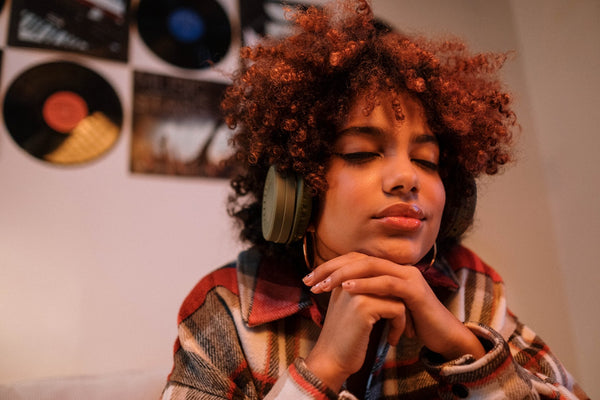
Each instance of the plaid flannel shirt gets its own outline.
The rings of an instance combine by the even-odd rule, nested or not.
[[[344,389],[336,394],[308,370],[303,362],[318,338],[324,317],[310,291],[301,282],[305,269],[287,265],[279,265],[262,258],[257,251],[251,249],[240,253],[238,260],[213,272],[199,282],[184,301],[178,319],[178,336],[174,348],[174,365],[161,399],[355,399],[354,395]],[[488,351],[479,361],[468,355],[447,362],[425,348],[418,339],[402,338],[397,346],[383,346],[369,380],[365,399],[427,399],[488,398],[505,399],[566,399],[587,398],[546,345],[534,332],[525,326],[507,309],[503,282],[497,273],[466,248],[457,246],[445,259],[435,263],[435,274],[426,278],[446,307],[472,330]]]

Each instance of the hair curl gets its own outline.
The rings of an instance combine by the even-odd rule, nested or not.
[[[241,222],[241,238],[272,254],[283,254],[292,250],[284,245],[265,242],[261,232],[261,202],[265,178],[269,165],[276,164],[282,173],[293,172],[302,176],[316,198],[327,190],[326,167],[339,126],[358,94],[365,94],[372,109],[377,103],[377,93],[387,89],[394,97],[406,92],[419,99],[424,107],[428,123],[440,142],[440,172],[447,194],[446,210],[461,206],[462,199],[474,195],[473,179],[483,173],[493,175],[510,159],[511,133],[516,124],[509,94],[503,88],[496,74],[507,58],[505,53],[471,54],[460,40],[432,41],[395,32],[379,24],[366,1],[356,0],[339,4],[334,8],[297,10],[288,17],[298,30],[290,36],[282,39],[267,38],[253,48],[242,48],[241,55],[243,66],[236,74],[222,101],[222,108],[228,127],[237,130],[232,140],[236,152],[230,161],[241,167],[241,173],[231,181],[234,192],[229,201],[229,213]],[[438,242],[448,246],[459,241],[464,229],[454,235],[441,233]],[[440,232],[447,232],[448,218],[443,217]],[[402,110],[398,106],[397,115],[402,119]],[[471,214],[465,227],[473,223]],[[296,250],[300,254],[299,244],[292,244]]]

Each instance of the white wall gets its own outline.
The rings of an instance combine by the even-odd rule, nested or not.
[[[180,302],[201,275],[233,257],[237,247],[223,208],[228,184],[219,180],[167,178],[133,175],[128,172],[129,128],[125,128],[116,148],[104,158],[84,167],[56,168],[31,158],[15,145],[1,127],[0,142],[0,382],[69,374],[88,374],[141,369],[170,368],[176,313]],[[518,163],[502,175],[482,184],[476,228],[467,243],[506,278],[513,310],[545,339],[582,384],[591,397],[600,396],[600,387],[594,375],[600,368],[600,347],[595,342],[600,335],[597,302],[593,297],[600,280],[599,266],[593,255],[600,228],[598,207],[600,170],[595,164],[599,147],[597,115],[599,104],[600,11],[598,1],[518,1],[452,0],[375,0],[375,12],[401,30],[441,33],[451,32],[463,37],[477,50],[516,51],[518,56],[506,67],[505,76],[514,92],[523,129],[519,139]],[[118,65],[96,65],[108,75],[118,90],[128,114],[130,75]],[[10,64],[2,72],[2,91],[12,75]]]

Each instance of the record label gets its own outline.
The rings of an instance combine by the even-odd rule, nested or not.
[[[6,93],[3,110],[6,127],[17,144],[31,155],[45,161],[58,164],[77,164],[90,161],[100,156],[113,147],[119,136],[123,118],[121,104],[116,93],[110,84],[100,75],[88,68],[73,62],[60,61],[37,65],[21,73],[11,84]]]
[[[186,43],[192,43],[201,39],[205,34],[206,28],[203,20],[194,10],[185,7],[174,10],[168,17],[168,28],[171,35],[181,42]]]
[[[226,12],[216,0],[140,0],[137,12],[137,25],[140,36],[149,49],[159,57],[168,63],[186,69],[202,69],[217,63],[226,55],[231,43],[231,25]]]
[[[69,91],[58,91],[48,97],[44,103],[42,112],[44,120],[50,128],[62,133],[68,133],[74,129],[88,114],[88,109],[87,104],[83,98],[77,94]]]

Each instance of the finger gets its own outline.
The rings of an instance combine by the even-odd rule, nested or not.
[[[342,289],[334,289],[330,302],[327,315],[331,312],[339,312],[350,324],[354,323],[358,323],[359,320],[364,322],[368,325],[372,325],[377,321],[381,319],[393,319],[405,313],[406,308],[403,302],[396,298],[357,294],[357,295],[345,293]],[[330,304],[333,300],[335,304]]]
[[[336,259],[334,263],[333,260],[326,266],[315,271],[310,277],[313,282],[311,290],[315,293],[326,292],[340,286],[342,282],[351,279],[374,276],[379,271],[383,272],[385,270],[375,268],[375,264],[385,263],[389,263],[388,269],[393,268],[394,264],[388,261],[372,257],[359,253],[349,253],[347,257]],[[311,285],[305,278],[305,284]]]
[[[314,275],[313,284],[315,293],[326,292],[340,285],[346,281],[364,278],[382,276],[389,276],[408,281],[425,283],[425,281],[420,271],[413,266],[400,265],[387,260],[355,253],[359,256],[345,258],[342,260],[337,260],[330,271],[330,266],[318,271],[318,275]],[[395,288],[388,288],[390,296]],[[378,294],[380,292],[372,292]],[[311,283],[306,284],[311,285]]]
[[[355,294],[364,294],[382,296],[389,296],[397,298],[402,298],[410,308],[422,305],[424,301],[435,295],[425,280],[421,276],[414,279],[408,279],[387,275],[356,279],[352,279],[342,282],[341,286],[345,291]]]
[[[311,286],[322,281],[338,269],[343,267],[367,256],[361,253],[352,252],[332,259],[321,264],[303,278],[303,281],[306,285]]]
[[[395,318],[389,320],[390,328],[387,339],[389,344],[393,346],[397,345],[406,328],[406,324],[407,320],[405,311]]]
[[[394,276],[384,275],[358,279],[351,279],[342,282],[341,287],[350,293],[357,294],[368,294],[380,296],[391,296],[401,298],[406,294],[407,290],[410,286],[409,282],[403,279]]]
[[[360,253],[353,253],[353,256],[343,258],[339,257],[326,266],[305,278],[305,283],[312,286],[311,290],[315,293],[327,292],[349,280],[379,276],[394,276],[401,279],[416,279],[424,281],[422,275],[415,267],[411,266],[398,265],[388,260],[378,258],[364,255]]]

